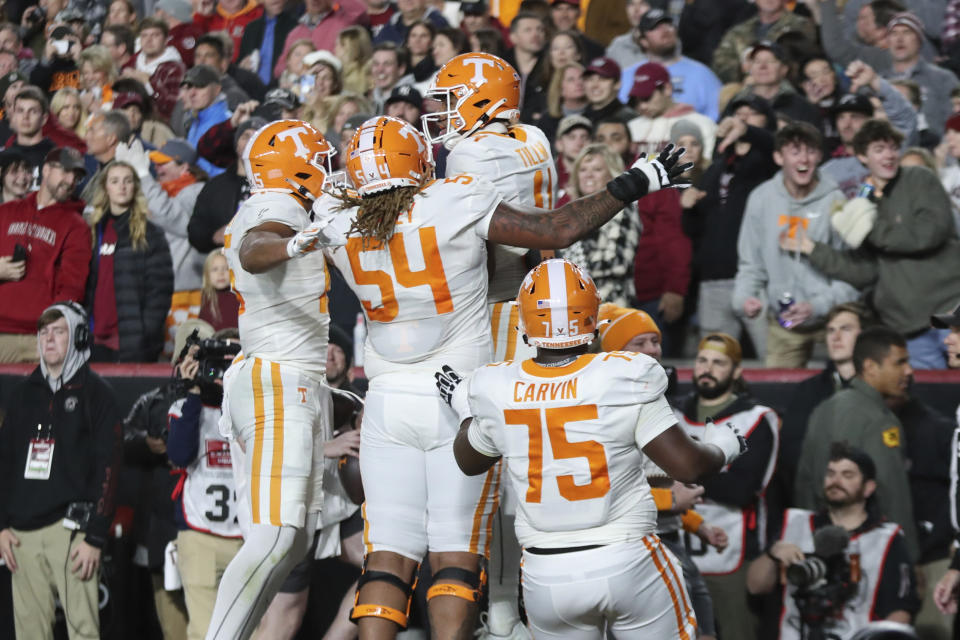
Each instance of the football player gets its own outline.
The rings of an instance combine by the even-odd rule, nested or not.
[[[330,160],[335,151],[312,125],[298,120],[281,120],[263,126],[250,138],[242,159],[252,193],[226,228],[224,251],[229,264],[232,288],[240,301],[239,322],[243,359],[233,364],[225,380],[226,412],[231,418],[233,434],[244,454],[245,500],[249,505],[251,524],[242,547],[227,568],[222,579],[207,640],[248,639],[286,575],[306,553],[322,502],[322,443],[330,438],[331,407],[329,389],[323,385],[328,337],[327,291],[329,280],[321,248],[326,241],[323,231],[332,214],[328,208],[314,205],[330,173]]]
[[[644,160],[610,182],[605,191],[547,212],[506,204],[489,181],[465,173],[434,181],[426,138],[406,122],[383,116],[366,121],[356,132],[347,150],[347,173],[357,188],[356,196],[342,193],[347,215],[336,217],[330,227],[343,228],[344,245],[328,253],[360,300],[369,325],[364,368],[370,380],[361,433],[360,464],[363,477],[366,559],[352,616],[357,621],[361,638],[391,638],[407,623],[412,577],[419,561],[428,550],[434,574],[428,597],[430,624],[438,638],[471,638],[481,586],[478,564],[487,544],[490,520],[498,493],[496,472],[472,479],[458,472],[451,452],[457,418],[435,393],[432,372],[449,361],[468,371],[491,361],[492,349],[487,308],[486,241],[547,249],[564,247],[608,221],[627,203],[662,188],[678,185],[688,165],[679,163],[682,151],[665,150],[655,161]]]
[[[486,53],[467,53],[456,56],[441,67],[425,97],[441,102],[440,110],[422,116],[423,130],[431,144],[441,142],[450,152],[445,163],[448,175],[468,174],[480,176],[490,181],[507,203],[552,210],[556,191],[556,172],[549,141],[540,129],[532,125],[518,124],[521,78],[513,67],[499,57]],[[520,548],[513,534],[516,500],[505,483],[501,488],[500,514],[494,521],[488,610],[483,638],[528,638],[517,607]],[[528,267],[528,249],[490,243],[488,247],[489,275],[488,297],[495,361],[530,358],[536,353],[519,339],[517,309],[513,301]],[[436,128],[443,132],[434,139],[431,134]]]
[[[449,367],[437,375],[439,388],[462,422],[453,447],[457,463],[470,476],[485,473],[504,457],[506,477],[520,497],[515,533],[523,547],[523,597],[533,637],[601,640],[607,631],[617,637],[688,638],[696,636],[696,622],[676,559],[655,535],[657,511],[642,465],[645,455],[679,481],[694,482],[733,462],[746,445],[730,426],[710,425],[699,444],[680,428],[664,395],[668,379],[659,364],[647,355],[622,351],[589,355],[586,350],[597,335],[599,296],[591,277],[570,261],[553,258],[538,265],[525,277],[518,296],[521,330],[537,351],[535,358],[487,365],[475,371],[468,383],[457,385],[460,377]]]

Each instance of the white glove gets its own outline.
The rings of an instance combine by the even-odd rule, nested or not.
[[[125,142],[118,143],[115,152],[115,159],[130,164],[134,169],[140,178],[144,178],[149,175],[150,167],[150,160],[149,155],[139,139],[135,139],[131,145]]]
[[[322,231],[327,225],[327,223],[314,222],[296,234],[288,241],[286,249],[287,253],[290,258],[297,258],[302,257],[319,249],[326,245],[326,237]]]
[[[458,417],[457,428],[466,419],[472,417],[469,405],[468,390],[469,385],[462,376],[448,365],[443,365],[441,371],[435,372],[436,385],[442,398],[454,411]]]
[[[877,213],[877,204],[869,199],[862,197],[857,197],[850,200],[839,210],[831,215],[831,224],[844,241],[854,249],[859,248],[875,224]]]
[[[728,465],[748,449],[745,439],[739,433],[730,423],[716,424],[711,420],[708,420],[705,427],[702,441],[706,444],[711,444],[717,446],[723,452],[725,459],[725,465]]]

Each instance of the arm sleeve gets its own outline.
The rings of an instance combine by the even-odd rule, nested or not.
[[[190,218],[187,228],[189,242],[197,251],[206,254],[218,247],[213,240],[214,233],[225,225],[216,214],[223,209],[225,203],[217,202],[218,186],[214,181],[208,181],[201,190],[194,206],[193,214]]]
[[[664,396],[660,397],[639,407],[639,415],[635,429],[635,441],[641,450],[654,439],[669,428],[677,424],[677,419],[672,409]]]
[[[822,474],[818,468],[816,452],[821,445],[822,438],[820,424],[824,424],[824,429],[829,429],[830,422],[825,422],[827,415],[823,402],[810,414],[807,424],[807,430],[802,442],[795,481],[793,501],[796,507],[811,510],[817,509],[819,501],[817,487],[822,487]],[[821,483],[817,483],[814,479],[820,474]]]
[[[808,257],[812,265],[828,277],[842,280],[859,289],[864,289],[875,281],[878,276],[876,261],[863,250],[838,250],[818,241]]]
[[[917,594],[914,573],[914,568],[910,560],[903,534],[900,532],[892,538],[883,566],[883,570],[877,590],[876,603],[870,616],[871,620],[883,620],[896,611],[902,610],[912,614],[916,613],[920,608],[921,603]]]
[[[880,87],[879,94],[884,110],[891,124],[899,130],[904,136],[906,141],[912,140],[916,134],[918,117],[917,113],[912,106],[901,93],[894,88],[887,80],[879,78]]]
[[[468,440],[471,446],[478,452],[489,457],[497,457],[501,456],[494,443],[485,432],[482,425],[482,421],[475,418],[468,427]]]
[[[748,450],[733,462],[725,473],[718,474],[704,481],[705,495],[716,502],[741,507],[750,506],[764,488],[768,480],[767,475],[771,457],[776,455],[776,442],[767,421],[777,419],[772,414],[765,414],[759,423],[747,437]]]
[[[194,208],[180,198],[171,198],[167,193],[152,176],[149,174],[140,181],[147,200],[151,221],[158,227],[166,233],[175,236],[182,236],[186,233]],[[179,193],[184,193],[189,187]]]
[[[190,465],[197,457],[199,453],[199,442],[200,420],[202,409],[202,403],[199,394],[188,394],[186,399],[174,403],[170,408],[169,417],[169,432],[167,444],[167,455],[169,459],[175,466],[184,468]]]
[[[158,390],[153,390],[139,397],[124,420],[123,425],[123,447],[124,459],[126,463],[146,467],[150,466],[153,455],[146,444],[146,438],[149,432],[149,424],[151,408],[158,394]]]
[[[768,275],[761,254],[763,243],[763,207],[760,201],[762,193],[756,190],[749,196],[738,237],[738,264],[731,304],[734,309],[742,309],[745,300],[751,297],[756,297],[765,290],[768,279]]]
[[[490,181],[482,178],[474,178],[472,188],[465,199],[466,209],[472,217],[479,221],[475,226],[476,232],[483,240],[487,239],[490,225],[497,208],[503,199]]]
[[[943,245],[946,240],[951,237],[954,225],[949,198],[938,178],[931,172],[919,170],[909,174],[917,185],[913,188],[918,196],[912,202],[914,206],[908,215],[878,215],[875,223],[867,238],[872,245],[882,250],[906,256],[927,253]]]
[[[163,345],[166,319],[170,307],[174,281],[171,255],[164,235],[157,227],[153,227],[152,237],[149,238],[149,255],[146,262],[146,272],[145,276],[146,292],[144,299],[143,321],[144,327],[144,342],[143,346],[149,359],[155,359]]]
[[[122,459],[122,416],[113,390],[99,378],[95,378],[99,383],[96,388],[91,427],[96,439],[95,446],[95,473],[93,479],[93,491],[89,494],[97,496],[96,509],[87,527],[86,540],[91,546],[101,548],[106,544],[115,508],[115,497],[118,477]]]
[[[686,296],[690,280],[692,250],[690,240],[683,232],[682,223],[682,212],[679,191],[675,189],[668,189],[661,192],[665,195],[659,198],[657,193],[650,197],[641,199],[636,206],[644,206],[649,201],[659,210],[653,217],[657,224],[657,233],[658,243],[656,247],[658,262],[662,267],[665,291],[671,292]]]
[[[65,240],[62,251],[59,257],[56,272],[56,282],[54,288],[54,300],[70,300],[82,303],[85,297],[85,290],[92,254],[92,246],[89,229],[78,216],[76,223],[71,227]]]

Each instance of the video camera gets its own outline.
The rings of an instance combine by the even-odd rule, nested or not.
[[[800,614],[802,638],[812,640],[823,640],[837,637],[826,632],[832,621],[842,618],[845,604],[857,594],[860,577],[859,554],[854,554],[848,559],[846,552],[850,539],[846,530],[833,524],[819,529],[814,533],[814,554],[807,554],[804,561],[790,565],[786,571],[787,582],[796,588],[793,597]]]
[[[183,348],[178,355],[177,362],[181,362],[194,346],[198,348],[193,355],[194,359],[198,361],[199,365],[195,380],[179,380],[184,392],[195,384],[200,387],[205,404],[211,404],[210,400],[217,398],[222,399],[222,386],[215,381],[222,379],[226,370],[230,365],[233,359],[240,351],[241,347],[238,342],[211,338],[203,339],[199,338],[199,330],[195,329],[187,338]],[[219,406],[219,400],[215,402]]]

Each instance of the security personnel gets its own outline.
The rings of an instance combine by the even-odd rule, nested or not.
[[[701,340],[694,366],[695,390],[676,412],[679,424],[694,438],[702,438],[708,419],[718,423],[729,423],[745,437],[749,449],[723,472],[704,481],[704,501],[696,510],[713,526],[725,531],[729,544],[721,548],[706,545],[696,536],[685,534],[685,544],[705,579],[713,601],[718,630],[722,637],[750,640],[756,637],[758,621],[750,609],[747,597],[745,572],[746,564],[764,548],[767,516],[765,493],[774,471],[779,443],[779,418],[774,411],[736,389],[741,386],[742,354],[739,342],[727,333],[710,333]]]
[[[856,375],[848,388],[841,391],[819,405],[811,415],[802,447],[795,486],[795,504],[801,508],[816,509],[822,504],[821,480],[829,459],[831,442],[844,440],[866,452],[877,466],[878,497],[880,509],[890,520],[903,528],[912,560],[919,558],[919,546],[906,463],[907,452],[901,422],[888,406],[889,401],[905,398],[913,372],[904,338],[889,327],[879,326],[862,331],[855,342],[853,358]]]
[[[122,418],[113,389],[88,366],[90,340],[86,314],[77,303],[67,302],[50,305],[38,319],[39,366],[14,389],[0,435],[0,555],[12,572],[13,603],[16,637],[22,640],[53,639],[55,596],[61,600],[71,637],[100,638],[98,609],[100,554],[107,541],[114,510],[114,498],[121,457]]]

